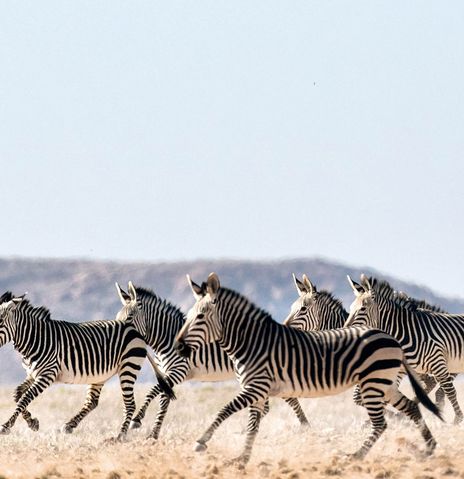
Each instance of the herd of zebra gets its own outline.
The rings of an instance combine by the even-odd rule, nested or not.
[[[236,377],[240,385],[240,393],[219,411],[211,425],[197,441],[196,450],[202,451],[220,424],[232,414],[245,408],[249,409],[245,446],[237,461],[243,466],[249,459],[261,419],[269,410],[269,397],[281,397],[292,408],[301,424],[309,424],[298,399],[337,394],[354,386],[354,402],[366,408],[371,425],[371,433],[353,457],[362,459],[386,428],[385,411],[388,404],[408,417],[417,425],[426,445],[425,454],[432,454],[436,443],[420,412],[419,402],[440,418],[445,395],[454,407],[455,424],[463,420],[453,383],[456,374],[464,371],[464,315],[447,314],[439,308],[396,291],[386,282],[361,275],[360,284],[347,277],[355,295],[349,313],[331,293],[318,290],[305,274],[301,281],[293,275],[298,296],[282,325],[240,293],[221,286],[217,274],[212,273],[199,285],[187,277],[196,302],[185,316],[179,308],[149,290],[129,283],[126,292],[116,283],[117,290],[122,306],[115,319],[80,323],[52,320],[48,308],[33,306],[25,297],[6,292],[0,298],[0,347],[11,341],[22,357],[27,376],[14,392],[16,407],[13,414],[0,428],[0,434],[8,434],[20,414],[32,430],[39,430],[39,421],[26,409],[31,401],[54,382],[88,384],[86,399],[80,411],[63,426],[63,431],[69,433],[97,406],[104,383],[115,374],[119,376],[124,405],[124,418],[116,440],[124,439],[129,428],[140,427],[150,402],[158,396],[159,409],[149,437],[157,439],[170,403],[175,397],[172,388],[186,380],[219,381]],[[146,357],[153,367],[158,382],[149,391],[139,411],[135,415],[134,384]],[[400,381],[407,374],[416,397],[411,400],[399,391]],[[427,395],[437,384],[436,405]]]

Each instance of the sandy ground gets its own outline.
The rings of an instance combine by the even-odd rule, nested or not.
[[[151,407],[142,429],[131,431],[126,442],[108,445],[103,440],[116,435],[122,416],[122,402],[117,384],[108,385],[103,391],[100,405],[71,436],[58,432],[61,425],[78,410],[85,396],[85,387],[57,385],[47,391],[31,405],[30,411],[41,420],[40,432],[29,431],[21,417],[9,435],[0,437],[0,478],[123,478],[179,478],[204,477],[212,479],[220,477],[232,478],[240,476],[291,479],[307,477],[380,478],[411,478],[420,479],[464,477],[464,426],[453,426],[451,409],[446,409],[447,424],[441,423],[426,411],[424,415],[438,443],[435,455],[425,459],[421,456],[423,442],[416,428],[407,421],[390,420],[387,430],[364,461],[350,461],[344,456],[358,448],[369,432],[361,427],[367,416],[362,408],[356,407],[351,400],[351,391],[341,395],[313,400],[302,400],[303,407],[311,422],[311,428],[301,428],[289,407],[279,399],[271,400],[271,411],[263,420],[250,463],[243,472],[223,463],[237,456],[242,449],[247,416],[241,411],[223,424],[210,442],[207,453],[193,453],[194,443],[211,421],[215,412],[238,391],[234,382],[216,385],[183,385],[177,389],[178,400],[171,405],[160,439],[157,443],[145,439],[157,409],[157,403]],[[0,421],[6,420],[13,409],[12,386],[0,388]],[[148,386],[140,383],[137,387],[138,404]],[[464,384],[459,384],[460,396],[464,397]]]

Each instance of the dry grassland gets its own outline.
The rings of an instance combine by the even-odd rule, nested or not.
[[[251,460],[244,472],[223,463],[238,455],[243,445],[247,417],[244,412],[235,415],[223,424],[210,442],[208,452],[201,454],[193,452],[194,441],[211,422],[215,413],[238,390],[234,382],[215,385],[183,385],[177,389],[178,400],[171,404],[159,442],[144,440],[155,415],[157,404],[152,405],[142,429],[130,432],[127,442],[110,445],[103,440],[116,435],[122,416],[122,402],[117,383],[104,387],[100,407],[90,415],[71,436],[59,432],[61,425],[80,408],[85,395],[85,387],[56,385],[33,403],[30,410],[41,422],[40,432],[29,431],[21,417],[9,436],[0,436],[0,477],[11,478],[170,478],[174,479],[198,477],[210,478],[261,477],[289,479],[304,478],[411,478],[420,479],[464,477],[464,427],[441,423],[426,411],[424,415],[439,445],[431,458],[422,458],[423,442],[416,428],[407,421],[390,420],[388,429],[364,461],[348,461],[344,455],[355,451],[369,432],[361,428],[366,418],[365,411],[352,403],[351,392],[336,396],[312,400],[302,400],[303,407],[311,422],[311,428],[304,430],[299,426],[290,408],[282,400],[272,399],[270,412],[263,420]],[[0,422],[6,421],[13,409],[12,387],[1,387],[0,392]],[[137,387],[137,400],[139,404],[148,386],[140,383]],[[445,414],[449,423],[453,417],[448,407]],[[464,385],[459,385],[460,396],[464,397]]]

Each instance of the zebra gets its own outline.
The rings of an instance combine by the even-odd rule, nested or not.
[[[301,330],[310,331],[322,330],[339,328],[343,327],[347,320],[349,314],[345,309],[341,301],[333,297],[332,294],[324,290],[318,291],[315,285],[311,282],[306,274],[303,274],[301,282],[293,273],[293,279],[299,296],[296,301],[292,304],[290,312],[283,324],[287,326],[297,328]],[[425,309],[431,311],[445,313],[442,309],[425,301],[412,298],[403,292],[393,293],[407,302],[409,308],[416,308]],[[434,389],[437,383],[433,376],[426,374],[421,374],[420,377],[425,386],[425,390],[427,394]],[[440,386],[436,392],[435,401],[439,408],[443,410],[444,399],[445,395],[443,390]],[[354,402],[358,405],[362,405],[359,387],[356,387],[353,396]]]
[[[249,406],[249,416],[244,450],[236,460],[241,466],[248,462],[259,426],[265,402],[269,396],[286,397],[317,397],[336,394],[360,383],[362,398],[372,424],[372,429],[368,438],[353,456],[362,459],[387,427],[384,417],[385,404],[389,403],[404,413],[416,423],[426,444],[426,454],[432,454],[436,443],[422,416],[417,404],[400,393],[396,384],[396,376],[404,368],[409,376],[415,392],[423,404],[440,418],[439,411],[426,395],[405,359],[400,345],[395,339],[382,331],[363,327],[344,328],[326,331],[307,332],[287,327],[273,320],[271,316],[236,291],[221,287],[217,274],[211,273],[207,279],[205,292],[188,312],[186,322],[176,337],[176,348],[179,354],[186,357],[206,344],[217,340],[234,362],[241,389],[239,394],[219,411],[211,425],[197,441],[196,450],[203,451],[218,426],[232,414]]]
[[[118,373],[122,392],[125,414],[117,440],[124,440],[135,406],[133,388],[142,364],[147,355],[145,342],[134,326],[130,317],[126,320],[96,321],[80,323],[52,320],[49,310],[43,306],[35,307],[23,296],[15,297],[10,291],[1,296],[5,299],[0,305],[0,347],[12,340],[16,350],[21,354],[27,374],[26,380],[16,388],[14,397],[17,404],[14,413],[0,428],[0,434],[8,434],[20,414],[24,415],[30,402],[53,383],[89,384],[83,408],[63,426],[62,431],[71,434],[84,417],[97,407],[101,391],[105,382],[114,375]],[[174,393],[166,382],[154,361],[148,356],[163,391],[174,399]]]
[[[458,402],[453,380],[452,373],[464,372],[464,315],[450,314],[432,311],[418,307],[415,302],[396,294],[388,282],[371,279],[362,274],[361,285],[348,278],[355,294],[355,299],[350,308],[350,314],[344,326],[362,325],[380,329],[395,337],[404,349],[406,358],[413,368],[420,373],[427,373],[431,375],[438,381],[446,396],[451,403],[455,414],[454,423],[458,424],[463,420],[463,414]]]
[[[122,320],[129,316],[133,317],[134,325],[154,352],[157,363],[165,375],[166,382],[173,387],[187,380],[194,380],[211,382],[235,379],[234,367],[233,363],[218,343],[209,344],[195,351],[188,359],[178,355],[173,347],[175,338],[185,322],[185,317],[181,310],[166,300],[162,299],[149,289],[134,286],[132,282],[128,282],[128,292],[124,291],[118,283],[115,284],[120,299],[123,306],[116,318]],[[139,428],[149,405],[154,398],[160,395],[159,408],[154,425],[148,437],[158,439],[161,427],[169,406],[169,397],[165,394],[160,394],[161,390],[158,384],[150,388],[140,409],[132,419],[130,428]],[[302,425],[309,425],[308,421],[297,399],[287,399],[287,403],[292,407]],[[203,294],[202,286],[191,283],[193,293],[197,295]]]
[[[284,325],[306,331],[315,331],[342,328],[348,317],[348,312],[345,310],[341,301],[333,297],[332,294],[326,291],[317,291],[316,287],[309,279],[306,274],[303,274],[301,282],[293,273],[293,279],[299,296],[296,301],[292,304],[290,313],[284,321]]]

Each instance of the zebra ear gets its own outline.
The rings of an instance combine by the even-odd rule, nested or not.
[[[397,298],[401,299],[402,300],[409,300],[409,297],[407,293],[403,291],[398,291],[396,294]]]
[[[132,301],[136,301],[137,297],[136,289],[131,281],[129,281],[128,284],[128,290],[130,297],[130,298]]]
[[[27,294],[27,292],[26,292],[22,295],[17,297],[13,297],[11,300],[11,309],[13,309],[17,307],[24,299]]]
[[[192,281],[191,277],[187,273],[187,280],[195,298],[197,301],[204,297],[205,293],[203,288],[199,285]]]
[[[115,286],[117,290],[118,295],[123,305],[126,305],[131,299],[128,293],[127,293],[123,290],[122,289],[118,283],[119,282],[115,282]]]
[[[213,272],[208,276],[206,287],[207,294],[208,292],[213,299],[214,299],[220,287],[220,282],[217,274]]]
[[[361,273],[361,284],[364,288],[367,291],[372,289],[372,287],[367,276],[363,273],[362,275]]]
[[[306,293],[306,289],[303,283],[298,279],[294,273],[292,273],[294,283],[296,288],[299,295],[300,296],[304,295]]]
[[[360,296],[361,294],[365,292],[364,288],[359,284],[357,282],[353,281],[349,275],[347,275],[347,278],[349,283],[353,290],[356,297]]]
[[[312,295],[316,290],[315,286],[313,285],[305,273],[302,277],[303,281],[304,286],[305,285],[307,292],[311,294]]]

